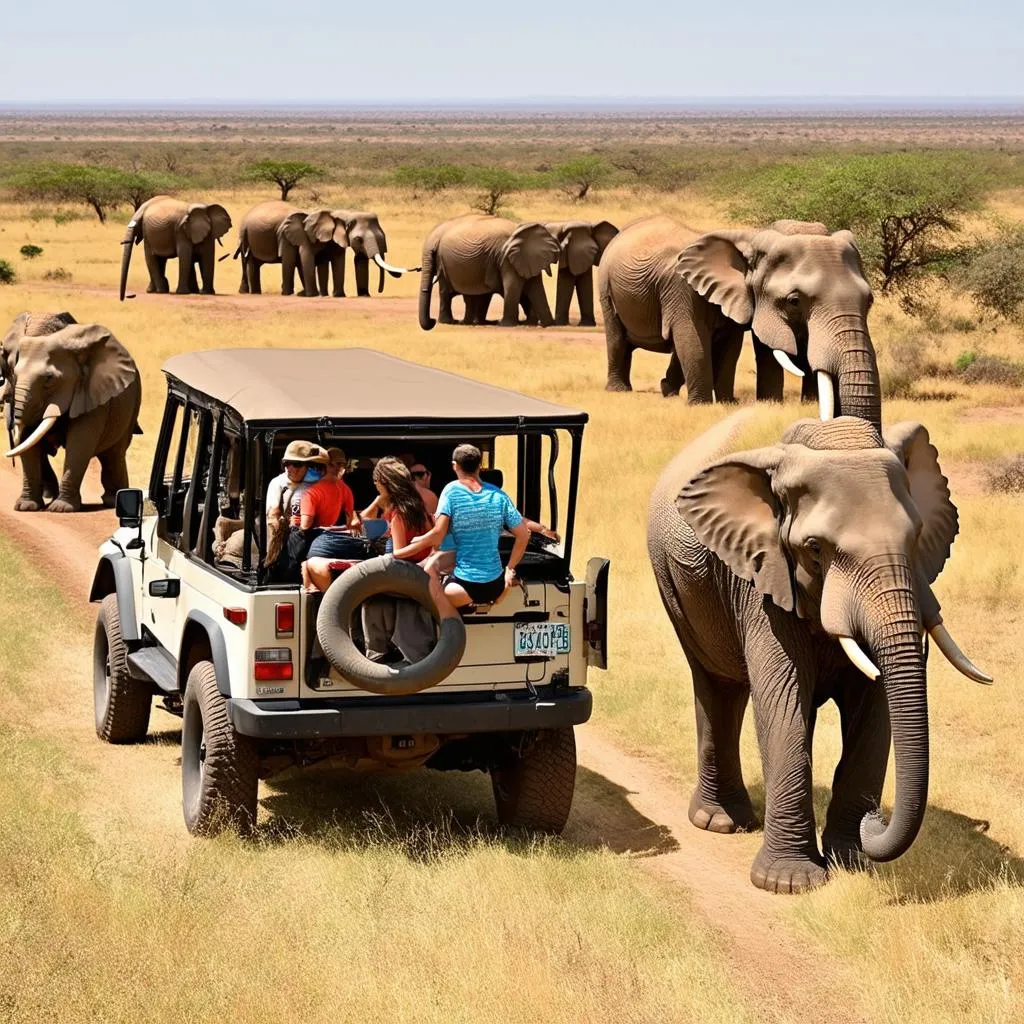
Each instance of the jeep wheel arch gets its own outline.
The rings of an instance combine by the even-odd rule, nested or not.
[[[189,674],[196,663],[205,660],[212,662],[216,675],[218,690],[226,698],[231,696],[229,666],[226,644],[219,624],[204,612],[193,609],[187,615],[182,633],[177,662],[178,690],[184,693]]]
[[[90,591],[89,598],[90,603],[97,603],[110,594],[116,594],[121,635],[125,642],[130,643],[139,641],[138,623],[135,612],[134,587],[131,568],[126,557],[119,553],[109,552],[102,555],[96,569]]]
[[[465,625],[460,617],[439,619],[437,643],[427,656],[415,663],[393,666],[369,660],[356,646],[349,631],[352,618],[362,603],[372,597],[389,595],[415,600],[438,619],[437,610],[429,594],[429,577],[419,566],[386,555],[359,563],[347,570],[330,586],[321,603],[316,622],[317,637],[327,659],[346,680],[371,693],[399,696],[417,693],[441,682],[457,667],[465,651],[466,641]]]

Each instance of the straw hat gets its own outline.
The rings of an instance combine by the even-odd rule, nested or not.
[[[329,457],[326,449],[316,444],[301,440],[295,440],[289,443],[282,458],[282,462],[292,462],[325,464],[329,463]]]

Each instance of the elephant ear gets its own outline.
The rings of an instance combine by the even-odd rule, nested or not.
[[[503,261],[506,259],[519,276],[528,279],[538,275],[559,259],[560,252],[559,243],[543,224],[531,222],[520,225],[513,231],[502,250]]]
[[[72,418],[76,418],[110,401],[138,380],[138,371],[135,363],[125,347],[116,339],[108,328],[98,324],[68,326],[51,337],[50,344],[73,354],[77,357],[82,372],[67,413]]]
[[[8,366],[13,359],[13,355],[16,350],[21,339],[25,334],[31,313],[25,312],[15,318],[7,332],[0,347],[0,357]]]
[[[958,512],[951,500],[947,479],[939,466],[937,449],[930,443],[928,431],[922,424],[907,421],[887,427],[882,434],[886,445],[902,462],[908,474],[911,494],[923,524],[917,547],[917,562],[929,583],[934,582],[949,556],[952,544],[958,532]]]
[[[308,243],[304,222],[306,215],[301,211],[296,210],[285,217],[282,221],[277,230],[279,242],[279,256],[282,250],[282,243],[286,241],[296,247],[302,246]]]
[[[220,204],[208,204],[206,208],[212,227],[213,234],[216,239],[223,237],[232,227],[232,222],[230,216],[225,208]]]
[[[726,230],[703,235],[681,252],[678,258],[677,271],[696,292],[721,308],[727,317],[739,324],[748,324],[753,317],[754,307],[752,292],[747,279],[754,256],[751,232]]]
[[[335,232],[335,219],[327,209],[311,212],[304,218],[303,225],[306,234],[309,240],[316,243],[325,244],[331,241]]]
[[[203,204],[191,204],[178,225],[182,229],[193,245],[197,245],[206,239],[211,230],[211,222],[207,212],[207,207]]]
[[[676,507],[699,541],[722,560],[737,577],[752,583],[759,593],[767,596],[784,611],[795,611],[796,598],[791,567],[782,543],[780,529],[782,509],[771,488],[771,476],[782,455],[781,447],[768,448],[738,453],[707,467],[681,489],[676,500]]]
[[[565,266],[573,276],[577,277],[591,270],[600,257],[600,246],[589,230],[581,227],[569,231],[561,242],[560,246],[561,254],[559,263],[560,267]]]
[[[614,237],[619,233],[619,229],[609,221],[602,221],[593,225],[593,235],[599,247],[598,253],[595,259],[595,265],[599,264],[604,251],[607,246]]]

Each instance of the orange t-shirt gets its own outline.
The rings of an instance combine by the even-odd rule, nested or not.
[[[309,487],[301,496],[301,515],[313,517],[313,527],[329,527],[337,524],[347,526],[354,512],[354,497],[352,491],[343,480],[334,480],[322,479]]]

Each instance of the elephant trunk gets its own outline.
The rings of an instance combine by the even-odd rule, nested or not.
[[[821,418],[828,419],[838,415],[852,416],[866,420],[881,430],[881,394],[879,374],[875,352],[863,317],[858,315],[845,315],[833,318],[823,325],[811,324],[808,348],[808,357],[812,368],[818,371]]]
[[[430,316],[430,310],[435,270],[436,249],[426,247],[423,252],[421,285],[420,287],[418,312],[421,329],[428,331],[434,328],[437,321]]]
[[[124,301],[126,293],[126,287],[130,263],[134,246],[134,242],[130,239],[126,239],[122,244],[122,254],[119,293],[119,300]]]
[[[929,743],[925,662],[921,639],[921,620],[912,571],[905,556],[889,556],[870,573],[860,590],[858,606],[866,610],[859,631],[863,636],[880,671],[888,705],[895,761],[895,798],[892,816],[888,824],[878,810],[862,818],[860,829],[861,845],[866,855],[874,861],[891,861],[907,851],[919,832],[927,805],[929,765]]]

